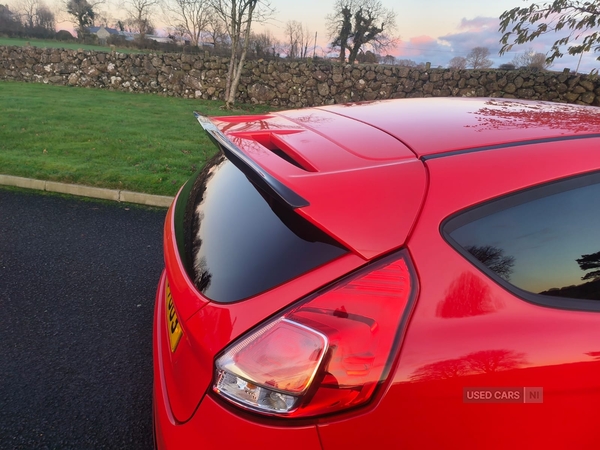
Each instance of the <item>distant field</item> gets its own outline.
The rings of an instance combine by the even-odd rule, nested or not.
[[[0,173],[33,178],[165,195],[174,195],[179,187],[214,154],[215,150],[193,115],[194,109],[209,115],[260,113],[266,111],[267,107],[248,107],[232,112],[221,111],[222,102],[195,100],[70,87],[28,83],[0,82]]]
[[[6,38],[0,37],[0,46],[22,46],[29,45],[44,48],[61,48],[77,50],[77,49],[92,50],[103,52],[110,52],[110,46],[90,45],[74,42],[51,40],[28,39],[12,38]],[[139,53],[144,51],[135,49],[125,48],[118,48],[117,46],[116,50],[122,53]]]

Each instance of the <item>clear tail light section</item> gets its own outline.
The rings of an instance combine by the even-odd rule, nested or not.
[[[376,388],[385,381],[397,352],[404,315],[408,312],[416,281],[411,268],[407,252],[400,252],[360,271],[299,303],[273,319],[261,325],[229,346],[216,360],[214,390],[218,394],[241,407],[273,416],[300,418],[334,413],[364,404],[373,398]]]

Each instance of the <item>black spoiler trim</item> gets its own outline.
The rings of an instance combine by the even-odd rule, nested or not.
[[[265,171],[225,136],[209,118],[195,111],[194,114],[200,124],[211,139],[223,152],[227,158],[255,184],[266,192],[271,194],[282,200],[288,206],[293,209],[309,206],[309,202],[285,185]]]

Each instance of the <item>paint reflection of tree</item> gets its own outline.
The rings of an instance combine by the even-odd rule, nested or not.
[[[466,360],[471,372],[480,373],[495,373],[516,368],[526,363],[525,354],[507,350],[488,350],[472,353],[466,356]]]
[[[438,317],[449,318],[455,318],[476,316],[490,313],[499,309],[504,305],[498,300],[494,300],[491,294],[490,289],[485,282],[475,275],[469,272],[465,272],[458,277],[451,285],[445,298],[437,304],[436,314]]]
[[[451,359],[425,365],[416,370],[410,377],[411,381],[420,381],[449,379],[465,375],[469,372],[466,363],[461,359]]]
[[[593,352],[589,352],[585,353],[586,355],[591,357],[595,359],[596,360],[600,360],[600,351],[591,351]]]
[[[299,115],[293,118],[298,122],[309,125],[320,125],[328,123],[332,121],[333,119],[322,114],[317,114],[311,113],[309,114]]]
[[[466,125],[467,128],[474,128],[476,132],[497,131],[516,129],[524,129],[534,126],[539,128],[540,126],[551,129],[568,129],[573,132],[597,132],[600,122],[600,111],[592,109],[576,109],[573,105],[555,104],[551,106],[530,102],[523,102],[516,100],[490,100],[485,103],[486,106],[479,109],[475,113],[478,125]]]
[[[504,250],[495,246],[488,245],[484,246],[472,246],[466,247],[467,251],[502,278],[508,281],[513,270],[515,260],[514,257],[504,255]]]
[[[257,141],[245,138],[233,136],[229,139],[238,147],[243,147],[245,153],[258,157],[269,155],[270,151],[266,149],[266,145],[261,144]]]
[[[240,133],[241,132],[251,131],[252,132],[268,130],[288,129],[294,127],[293,124],[283,122],[279,122],[269,115],[258,115],[253,117],[257,120],[240,120],[240,118],[236,116],[226,117],[220,117],[215,120],[220,122],[219,128],[223,133],[232,132]]]
[[[525,354],[509,350],[501,349],[496,350],[488,350],[471,353],[461,358],[451,359],[441,361],[425,365],[416,370],[410,378],[413,381],[425,381],[440,380],[454,378],[461,376],[479,374],[490,374],[518,368],[526,364]]]

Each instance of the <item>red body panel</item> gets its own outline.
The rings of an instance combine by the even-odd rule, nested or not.
[[[174,416],[171,409],[166,378],[170,366],[161,356],[170,351],[166,333],[165,303],[164,290],[165,277],[163,273],[157,294],[154,325],[154,403],[155,443],[158,449],[163,450],[171,449],[175,450],[215,448],[235,448],[258,449],[281,448],[281,442],[285,442],[286,449],[301,450],[321,449],[315,425],[294,427],[266,425],[245,419],[218,404],[207,395],[200,404],[196,403],[198,408],[189,420],[180,423]],[[189,374],[190,381],[194,381],[194,374]]]
[[[395,138],[387,135],[371,125],[315,108],[309,109],[286,111],[258,117],[251,116],[241,123],[238,117],[216,117],[212,120],[224,134],[232,138],[240,138],[248,140],[255,140],[263,144],[269,140],[263,139],[269,135],[274,135],[287,146],[282,149],[299,154],[318,171],[324,173],[368,167],[381,162],[395,162],[407,159],[414,159],[414,153]],[[253,149],[265,155],[272,153]]]
[[[330,113],[312,109],[282,113],[272,116],[249,117],[247,122],[240,123],[238,118],[217,118],[213,120],[226,136],[263,168],[303,198],[309,199],[310,205],[297,211],[301,215],[356,253],[367,259],[371,259],[403,244],[413,225],[425,194],[426,174],[423,166],[409,149],[396,139],[368,125]],[[275,135],[278,141],[287,144],[283,150],[291,156],[301,154],[311,170],[303,170],[287,162],[268,148],[267,135]]]
[[[600,313],[562,310],[531,304],[506,291],[457,253],[441,236],[440,227],[443,220],[462,208],[485,201],[495,196],[557,178],[600,169],[600,139],[590,139],[576,144],[561,142],[461,155],[427,161],[430,177],[429,196],[417,226],[408,244],[419,277],[421,288],[418,301],[405,338],[393,382],[379,404],[370,413],[320,425],[320,434],[325,449],[371,446],[375,435],[381,448],[596,448],[600,443],[595,424],[595,411],[600,401],[599,383],[600,361],[587,354],[600,349]],[[543,404],[471,404],[462,402],[465,387],[542,387]],[[460,373],[452,371],[462,360],[484,369]],[[509,360],[513,367],[494,372],[494,358]],[[451,317],[444,317],[440,305],[452,302]]]
[[[164,232],[165,274],[169,284],[176,312],[183,330],[183,335],[176,352],[172,353],[168,345],[161,347],[161,358],[169,368],[163,375],[172,413],[178,422],[186,422],[194,412],[205,392],[210,389],[213,376],[213,362],[216,354],[232,341],[266,318],[319,288],[363,265],[365,260],[350,253],[324,266],[270,290],[254,298],[250,301],[224,305],[208,301],[196,290],[184,269],[176,248],[172,206],[167,215]],[[165,287],[161,285],[158,290],[157,296],[164,296]],[[165,328],[163,339],[167,339]]]
[[[295,211],[351,249],[350,253],[246,301],[227,304],[211,303],[197,291],[184,270],[175,241],[172,208],[165,223],[165,272],[158,287],[154,329],[154,408],[158,448],[293,448],[334,450],[344,448],[597,448],[600,443],[596,431],[596,413],[600,398],[600,326],[600,312],[571,311],[532,304],[514,295],[473,265],[443,238],[441,228],[446,219],[472,206],[557,179],[600,170],[600,136],[600,115],[600,110],[509,100],[473,99],[418,99],[326,107],[245,118],[224,118],[214,121],[226,136],[270,174],[310,202],[310,206]],[[224,404],[212,390],[214,358],[236,340],[298,300],[399,247],[406,248],[415,271],[419,290],[403,335],[398,337],[399,352],[390,375],[369,404],[343,413],[299,421],[275,420]],[[465,403],[464,387],[510,388],[537,388],[539,403]],[[164,291],[167,278],[184,335],[175,353],[170,351],[166,327]],[[534,140],[534,143],[421,159],[438,153]],[[294,166],[272,152],[278,147],[303,167]],[[589,136],[584,139],[562,139],[575,136]]]
[[[413,150],[418,156],[422,156],[458,150],[531,140],[600,133],[600,110],[596,108],[583,108],[573,105],[547,103],[512,99],[426,98],[422,99],[408,99],[328,106],[323,109],[368,123],[397,138]]]

